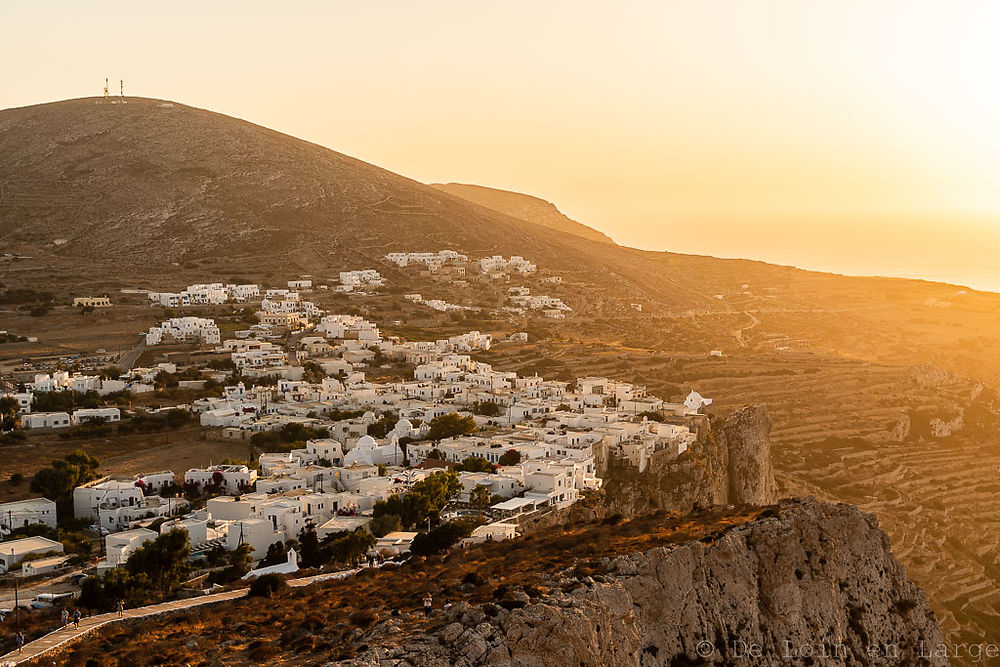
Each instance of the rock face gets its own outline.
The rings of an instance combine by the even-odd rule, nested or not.
[[[729,416],[722,426],[728,454],[728,503],[733,504],[767,504],[775,501],[775,482],[773,474],[769,436],[772,424],[765,407],[759,406],[744,406]]]
[[[851,506],[820,503],[811,499],[786,501],[750,523],[726,532],[713,543],[692,542],[671,548],[662,547],[602,561],[604,575],[582,578],[566,572],[555,580],[548,593],[509,610],[489,605],[454,605],[435,634],[402,641],[394,638],[395,626],[376,626],[364,641],[371,648],[348,664],[576,666],[580,665],[815,664],[946,665],[948,660],[933,655],[944,640],[922,592],[907,579],[876,519]]]
[[[687,511],[696,503],[705,506],[724,504],[770,504],[776,501],[776,488],[773,474],[769,436],[772,424],[764,406],[744,406],[723,420],[718,420],[709,427],[707,418],[697,443],[679,457],[673,457],[667,452],[656,452],[642,473],[620,461],[608,460],[602,475],[604,482],[604,505],[609,511],[632,515],[656,509]]]

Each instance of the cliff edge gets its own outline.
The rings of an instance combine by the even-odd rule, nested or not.
[[[772,463],[770,440],[771,421],[764,405],[743,406],[723,419],[710,420],[704,416],[697,442],[678,457],[667,451],[654,453],[645,469],[640,472],[626,462],[611,456],[603,457],[604,466],[600,473],[604,481],[600,504],[606,511],[632,515],[660,509],[686,511],[696,504],[702,506],[750,504],[763,505],[774,503],[777,499]]]
[[[810,498],[780,503],[751,521],[725,531],[721,536],[600,559],[596,574],[580,576],[579,569],[560,572],[545,587],[551,592],[538,599],[514,592],[512,599],[528,602],[522,606],[477,605],[460,602],[451,607],[436,632],[408,636],[399,623],[391,620],[374,627],[363,640],[370,649],[340,664],[576,666],[580,665],[829,664],[947,665],[946,659],[933,657],[933,648],[944,640],[922,592],[907,579],[876,519],[851,506],[825,504]]]

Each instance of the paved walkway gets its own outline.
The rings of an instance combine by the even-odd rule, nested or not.
[[[26,644],[20,654],[15,651],[0,657],[0,667],[6,667],[31,660],[74,641],[94,630],[115,621],[153,616],[159,614],[182,610],[202,605],[240,598],[246,595],[248,587],[199,597],[173,601],[125,610],[123,616],[113,612],[81,618],[80,628],[75,628],[72,623]],[[300,587],[327,580],[346,577],[358,571],[354,569],[291,580],[287,582],[290,587]]]

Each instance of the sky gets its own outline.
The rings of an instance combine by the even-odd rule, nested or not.
[[[318,143],[424,182],[465,182],[521,191],[553,201],[567,214],[612,236],[617,242],[642,248],[755,259],[846,273],[927,277],[1000,291],[1000,190],[994,182],[1000,166],[1000,2],[839,0],[545,2],[392,1],[370,2],[81,2],[76,1],[0,4],[0,109],[102,93],[105,77],[125,81],[125,94],[168,99],[236,116]]]

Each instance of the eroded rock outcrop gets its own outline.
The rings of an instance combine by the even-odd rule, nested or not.
[[[728,456],[727,480],[728,484],[727,502],[731,504],[766,504],[774,502],[776,498],[775,482],[773,474],[769,436],[772,424],[765,408],[759,405],[742,407],[727,418],[721,427]]]
[[[834,664],[945,665],[947,660],[932,657],[934,647],[944,640],[922,592],[907,579],[876,519],[849,505],[833,505],[807,499],[783,502],[753,522],[728,530],[711,543],[689,542],[601,560],[602,575],[584,576],[568,571],[553,577],[546,594],[537,598],[515,592],[519,605],[454,605],[431,633],[402,640],[394,621],[375,626],[364,640],[369,648],[346,665],[515,665],[555,667],[563,665]]]
[[[646,469],[641,472],[621,461],[609,459],[602,473],[604,479],[603,504],[609,511],[631,515],[658,509],[686,511],[696,504],[703,506],[746,503],[762,505],[776,502],[776,489],[772,466],[770,440],[771,421],[763,405],[744,406],[723,420],[714,420],[710,426],[706,416],[698,441],[684,454],[675,458],[668,452],[657,452],[652,456]]]

